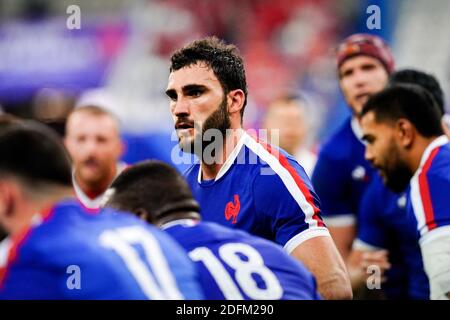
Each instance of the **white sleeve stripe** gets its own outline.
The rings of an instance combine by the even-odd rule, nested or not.
[[[375,251],[379,250],[383,250],[384,248],[372,245],[358,238],[357,238],[353,241],[352,248],[354,250]]]
[[[421,196],[419,182],[419,175],[421,171],[420,169],[414,176],[411,181],[411,199],[414,213],[418,223],[417,227],[420,232],[420,235],[422,236],[429,230],[426,224],[425,213]]]
[[[285,251],[289,254],[302,243],[308,240],[316,237],[323,236],[331,237],[329,232],[327,228],[325,227],[319,227],[312,229],[308,229],[298,234],[290,239],[283,247]]]
[[[356,223],[356,218],[354,214],[350,213],[349,214],[330,216],[326,216],[323,218],[325,223],[327,226],[336,227],[341,227],[354,226]]]
[[[246,141],[246,145],[257,155],[270,166],[273,171],[278,175],[289,192],[294,199],[297,203],[305,215],[305,222],[311,227],[318,227],[318,222],[312,218],[315,214],[314,209],[311,204],[307,202],[305,195],[301,191],[299,187],[296,183],[294,179],[287,169],[282,166],[278,159],[252,138],[248,138]]]
[[[450,225],[448,225],[444,226],[438,227],[432,230],[425,235],[421,237],[420,241],[419,239],[419,244],[422,245],[426,244],[439,238],[444,237],[448,237],[450,234]]]

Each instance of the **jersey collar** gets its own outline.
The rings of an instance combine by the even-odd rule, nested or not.
[[[248,139],[252,139],[251,138],[243,129],[241,132],[241,136],[238,142],[222,166],[214,180],[215,181],[219,180],[230,168],[233,164],[238,155]],[[202,182],[202,175],[201,162],[200,165],[198,176],[198,183],[201,184]]]
[[[103,197],[105,193],[103,193],[99,195],[95,198],[93,199],[89,197],[83,192],[81,188],[78,184],[76,180],[73,171],[72,176],[73,186],[77,197],[83,205],[85,207],[88,209],[98,209],[102,203]],[[118,162],[117,164],[116,177],[128,166],[126,163],[122,162]]]
[[[356,117],[352,117],[350,123],[352,131],[355,136],[361,143],[365,145],[367,143],[362,139],[363,135],[363,132],[358,120]]]
[[[444,145],[448,143],[449,141],[448,137],[444,135],[441,135],[430,143],[425,150],[421,158],[419,167],[417,171],[415,172],[418,172],[423,166],[430,156],[433,150]]]
[[[164,224],[159,227],[164,230],[165,230],[174,226],[178,225],[189,226],[193,226],[199,223],[198,222],[198,221],[194,219],[180,219],[172,221],[171,221]]]

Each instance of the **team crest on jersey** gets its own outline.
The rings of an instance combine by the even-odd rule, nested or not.
[[[357,181],[368,181],[368,177],[366,174],[366,169],[362,166],[357,166],[352,172],[351,174],[353,179]]]
[[[226,220],[228,220],[232,219],[231,222],[232,224],[236,224],[238,215],[240,210],[240,206],[239,195],[235,194],[234,197],[234,201],[232,202],[233,201],[228,202],[225,208],[225,212],[224,212]]]

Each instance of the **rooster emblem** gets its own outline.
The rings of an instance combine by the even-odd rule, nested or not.
[[[225,208],[225,216],[226,220],[230,220],[232,217],[232,224],[236,224],[238,215],[240,210],[240,206],[239,195],[235,194],[234,197],[234,202],[228,202]]]

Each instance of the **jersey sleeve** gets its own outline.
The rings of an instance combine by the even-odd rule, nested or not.
[[[429,171],[423,170],[419,175],[414,177],[411,184],[411,199],[414,211],[418,224],[418,229],[422,237],[428,233],[442,227],[450,228],[450,198],[448,195],[448,191],[450,188],[450,179],[447,174],[443,174],[436,171]]]
[[[348,181],[349,173],[343,159],[333,159],[326,152],[321,152],[312,175],[312,182],[316,191],[322,202],[322,214],[328,226],[336,227],[354,225],[356,212],[353,212],[350,193],[348,190]]]
[[[387,235],[380,220],[380,203],[380,199],[384,199],[377,191],[373,185],[368,188],[361,201],[358,214],[358,227],[357,238],[354,243],[354,249],[371,250],[375,250],[387,247]]]
[[[253,193],[254,205],[257,213],[263,216],[262,219],[270,221],[272,232],[277,243],[284,246],[285,250],[289,253],[304,241],[317,236],[329,236],[329,233],[321,218],[319,199],[313,190],[309,179],[304,171],[298,163],[288,159],[281,169],[277,169],[277,174],[267,166],[265,171],[255,177],[253,185]]]

